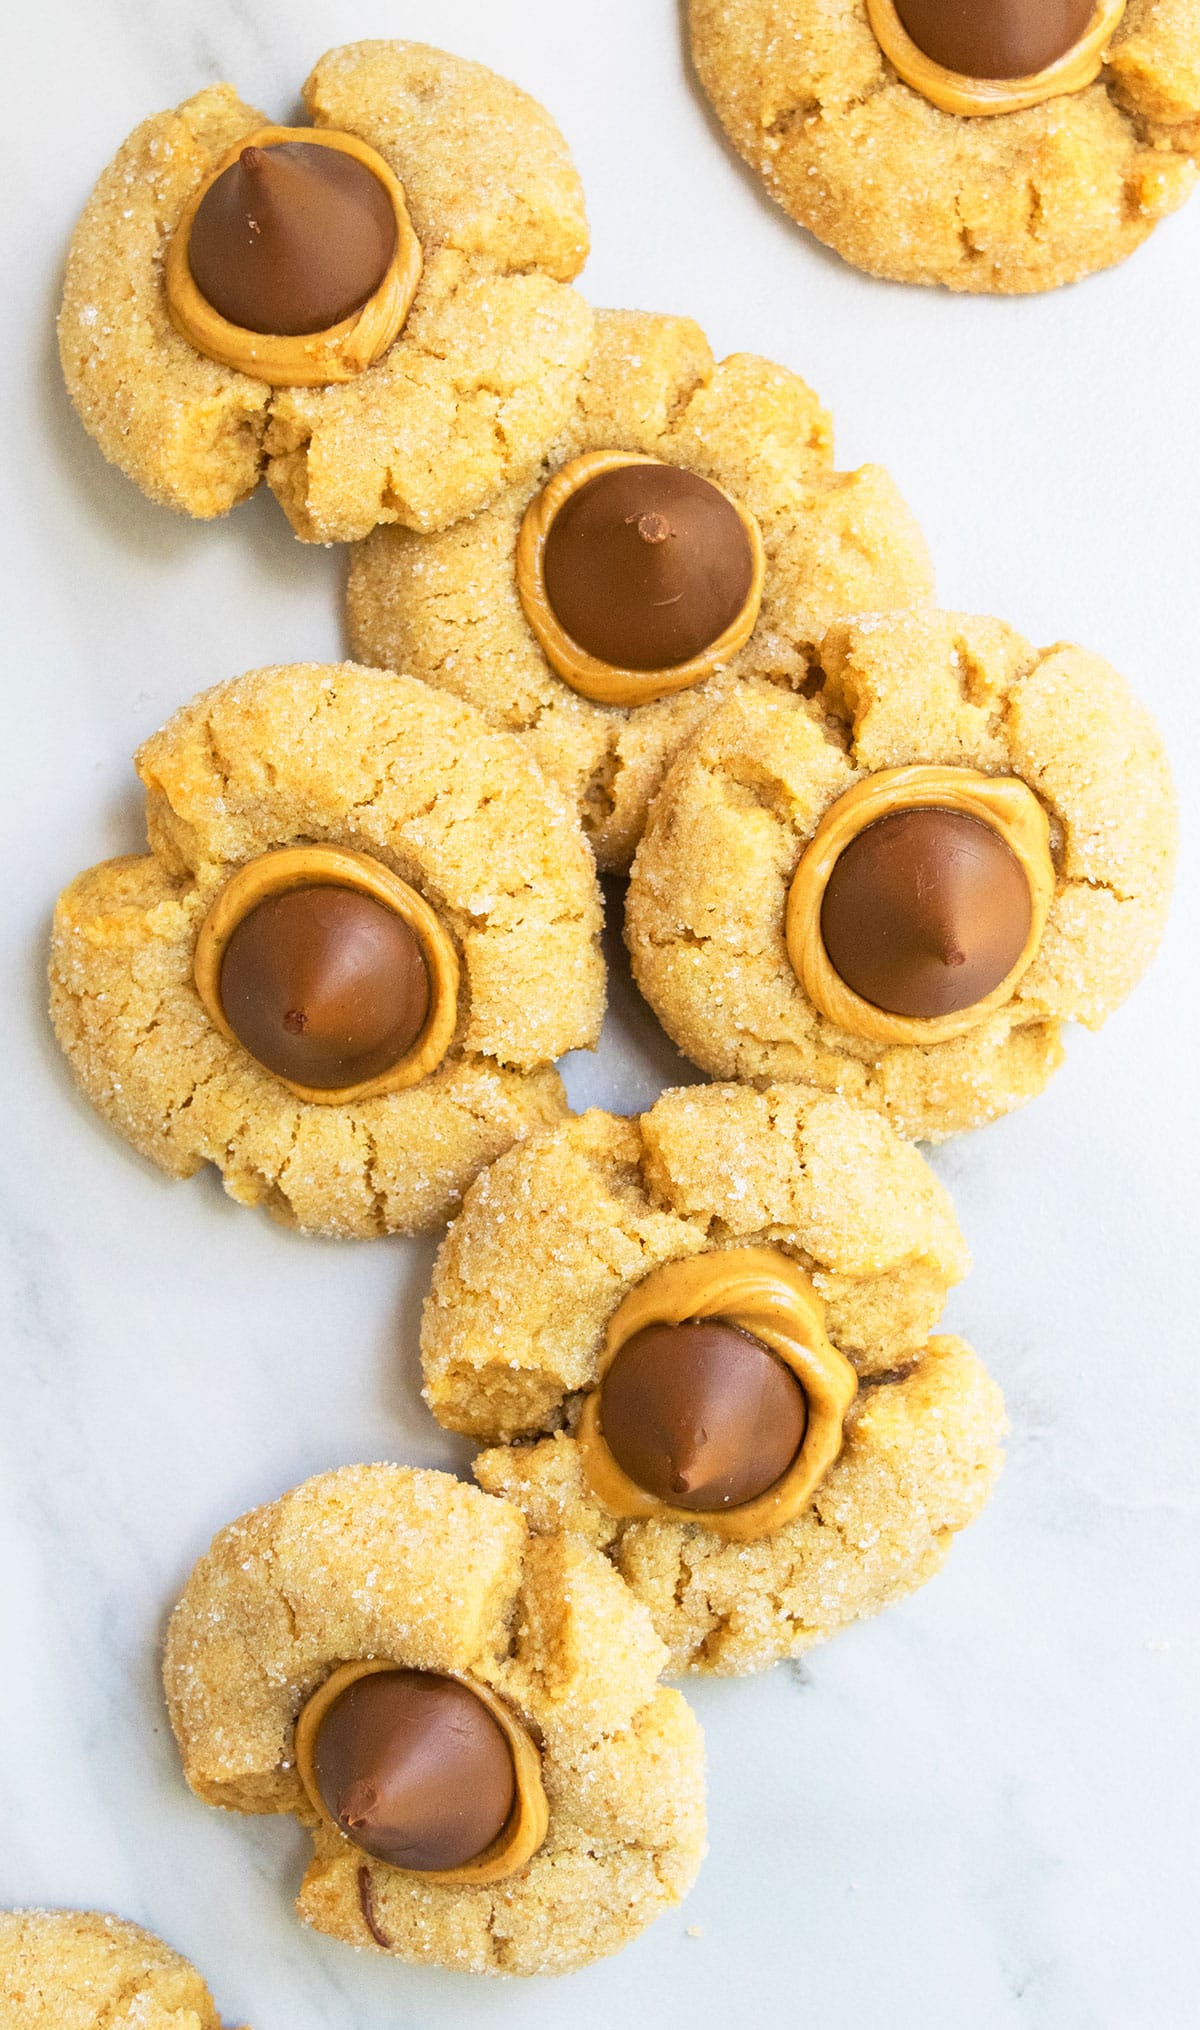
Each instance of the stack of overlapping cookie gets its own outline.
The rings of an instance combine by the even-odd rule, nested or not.
[[[307,1923],[355,1945],[477,1972],[561,1972],[616,1949],[688,1890],[704,1850],[700,1729],[663,1672],[752,1672],[800,1652],[921,1585],[989,1496],[1005,1423],[1000,1393],[973,1350],[936,1327],[967,1254],[947,1195],[911,1142],[966,1130],[1036,1095],[1059,1062],[1064,1022],[1098,1025],[1132,988],[1158,941],[1171,884],[1174,808],[1162,743],[1120,676],[1082,648],[1035,649],[1002,623],[936,611],[924,541],[885,472],[834,470],[828,416],[796,375],[750,355],[715,363],[699,329],[678,317],[591,311],[569,286],[587,247],[581,192],[545,113],[491,73],[420,47],[386,42],[327,55],[304,90],[313,127],[273,128],[222,86],[139,128],[101,180],[75,235],[60,329],[70,391],[102,449],[156,499],[201,517],[224,512],[266,477],[302,539],[352,542],[347,609],[354,662],[255,670],[188,703],[139,752],[151,851],[85,872],[59,898],[51,959],[52,1017],[83,1091],[137,1149],[177,1178],[213,1162],[233,1197],[311,1233],[358,1238],[445,1226],[421,1333],[427,1403],[440,1423],[479,1442],[475,1485],[401,1466],[343,1466],[231,1523],[196,1566],[169,1625],[165,1691],[187,1781],[203,1800],[245,1813],[296,1813],[315,1842],[298,1905]],[[109,1919],[30,1914],[0,1919],[0,1990],[15,2025],[109,2021],[113,1994],[142,1996],[145,2023],[215,2020],[195,1975],[164,1948]],[[666,1030],[713,1083],[667,1091],[639,1118],[569,1113],[555,1060],[598,1041],[604,1002],[599,872],[629,876],[625,927],[637,985]]]

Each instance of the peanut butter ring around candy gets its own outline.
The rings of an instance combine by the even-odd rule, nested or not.
[[[949,69],[924,52],[910,36],[893,0],[867,0],[868,19],[880,48],[901,79],[942,111],[966,117],[987,117],[1025,110],[1052,98],[1081,91],[1095,81],[1104,66],[1110,42],[1125,12],[1126,0],[1099,0],[1086,32],[1054,62],[1028,76],[991,79],[978,78]]]
[[[375,1857],[374,1864],[431,1884],[481,1885],[502,1880],[522,1870],[544,1842],[549,1824],[549,1806],[542,1780],[540,1752],[525,1728],[492,1689],[467,1674],[449,1671],[427,1674],[465,1688],[478,1700],[503,1735],[513,1764],[514,1800],[509,1816],[497,1835],[482,1851],[456,1866],[442,1869],[408,1868]],[[341,1697],[366,1678],[381,1673],[409,1672],[412,1668],[391,1659],[361,1659],[339,1665],[303,1705],[295,1724],[295,1763],[308,1800],[319,1820],[349,1846],[356,1846],[329,1811],[317,1772],[318,1739],[323,1722]]]
[[[790,885],[784,926],[789,960],[800,985],[818,1011],[844,1031],[883,1042],[928,1045],[965,1034],[1009,1001],[1037,952],[1056,887],[1047,814],[1033,792],[1017,777],[990,777],[970,768],[912,766],[880,771],[864,778],[829,807],[801,857]],[[973,1003],[945,1014],[919,1015],[893,1012],[860,995],[833,966],[822,930],[822,914],[831,878],[843,854],[871,827],[907,812],[954,813],[985,826],[1017,862],[1028,886],[1027,931],[1019,951],[999,983]]]
[[[406,925],[418,945],[428,978],[428,1012],[409,1048],[379,1073],[342,1085],[319,1086],[303,1083],[270,1066],[265,1067],[301,1100],[318,1104],[346,1104],[413,1087],[432,1072],[443,1059],[457,1027],[460,969],[453,942],[436,912],[420,894],[379,861],[348,847],[321,844],[274,849],[247,863],[227,881],[208,910],[197,937],[193,967],[196,989],[211,1021],[227,1040],[249,1049],[228,1019],[222,996],[222,971],[233,936],[259,906],[299,891],[317,889],[348,890],[384,908]]]
[[[757,622],[765,574],[765,552],[755,516],[709,479],[700,482],[732,510],[747,551],[746,589],[735,615],[703,649],[674,664],[659,668],[624,667],[593,654],[572,637],[555,613],[546,588],[546,553],[552,530],[562,510],[595,481],[633,467],[659,467],[669,472],[683,471],[649,455],[607,449],[582,455],[565,464],[530,502],[519,533],[516,555],[516,586],[528,624],[552,667],[574,691],[598,703],[632,708],[692,687],[713,674],[744,646]],[[648,533],[652,543],[662,539],[658,526]],[[644,516],[640,520],[661,522],[661,516]]]
[[[241,138],[221,158],[191,196],[166,250],[164,275],[168,312],[177,330],[200,354],[273,386],[319,386],[353,380],[386,352],[404,325],[419,282],[423,264],[421,246],[411,222],[402,187],[382,156],[353,134],[319,128],[266,126]],[[396,245],[380,284],[360,307],[328,329],[295,335],[264,334],[230,322],[200,293],[189,265],[188,244],[195,215],[214,183],[239,161],[244,151],[296,143],[341,151],[369,169],[388,197],[395,220]]]
[[[801,1512],[842,1449],[844,1420],[858,1389],[853,1365],[831,1344],[824,1330],[824,1307],[805,1272],[780,1251],[762,1246],[715,1251],[667,1263],[654,1270],[628,1294],[609,1322],[594,1387],[584,1401],[576,1434],[584,1475],[594,1495],[608,1514],[633,1519],[659,1517],[703,1527],[732,1542],[751,1542],[776,1532]],[[807,1413],[802,1442],[792,1463],[774,1484],[754,1498],[729,1509],[707,1511],[674,1506],[638,1485],[621,1467],[604,1439],[601,1401],[604,1378],[624,1346],[649,1326],[682,1324],[716,1318],[759,1341],[791,1371],[803,1392]]]

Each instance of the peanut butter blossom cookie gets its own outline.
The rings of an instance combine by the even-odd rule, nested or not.
[[[1124,259],[1189,194],[1200,162],[1200,7],[1195,0],[688,0],[692,50],[700,80],[732,142],[785,210],[856,266],[887,278],[978,292],[1018,293],[1052,288]]]
[[[189,1963],[148,1932],[107,1914],[61,1910],[0,1912],[0,2022],[5,2030],[221,2030],[221,2021],[204,1981]]]
[[[1008,1111],[1039,1092],[1061,1061],[1064,1022],[1098,1028],[1131,990],[1154,954],[1168,910],[1175,850],[1175,802],[1167,760],[1153,721],[1109,664],[1071,644],[1038,651],[999,621],[929,611],[835,626],[827,637],[805,701],[747,685],[706,722],[676,761],[652,810],[630,883],[625,927],[638,985],[679,1047],[714,1077],[805,1079],[881,1107],[907,1135],[935,1140]]]
[[[599,898],[591,856],[575,818],[517,740],[490,729],[476,711],[411,679],[346,665],[294,665],[254,672],[198,697],[140,749],[136,764],[146,789],[150,855],[111,860],[80,875],[59,898],[51,939],[51,1014],[82,1090],[132,1144],[171,1175],[189,1177],[207,1160],[218,1166],[229,1194],[311,1232],[350,1237],[424,1228],[445,1220],[478,1168],[566,1106],[553,1059],[597,1039],[604,1001]]]
[[[72,238],[59,330],[62,364],[73,403],[102,452],[154,500],[202,519],[223,514],[266,479],[300,538],[323,542],[359,539],[381,521],[436,529],[531,476],[567,414],[591,338],[592,312],[569,286],[588,250],[582,192],[561,135],[540,105],[483,67],[416,43],[376,40],[329,51],[303,86],[309,125],[278,126],[219,84],[138,127],[100,179]]]
[[[797,1654],[917,1587],[940,1567],[954,1535],[982,1508],[998,1466],[1004,1415],[998,1389],[963,1342],[929,1335],[967,1258],[948,1198],[922,1159],[875,1111],[798,1084],[757,1092],[733,1085],[669,1091],[639,1120],[590,1111],[510,1152],[477,1180],[439,1255],[421,1329],[426,1398],[440,1423],[492,1442],[474,1465],[480,1484],[518,1504],[536,1532],[569,1531],[605,1553],[649,1611],[675,1671],[748,1672]]]
[[[194,1570],[168,1628],[164,1685],[188,1783],[205,1802],[243,1813],[294,1813],[312,1833],[314,1851],[296,1905],[306,1923],[349,1944],[477,1974],[563,1973],[614,1952],[685,1895],[699,1868],[704,1842],[703,1751],[699,1727],[681,1695],[658,1685],[667,1654],[648,1617],[601,1554],[575,1537],[531,1534],[517,1509],[437,1472],[365,1465],[322,1475],[221,1531]]]
[[[577,805],[602,869],[626,871],[652,795],[674,750],[731,685],[752,672],[786,688],[807,676],[806,657],[836,618],[911,604],[930,594],[931,572],[924,542],[888,475],[878,467],[834,471],[830,420],[802,379],[760,358],[738,354],[717,365],[696,324],[678,317],[605,312],[569,418],[536,478],[510,490],[496,505],[433,537],[383,528],[354,551],[347,608],[353,652],[371,662],[409,671],[472,702],[496,724],[520,733],[543,768]]]

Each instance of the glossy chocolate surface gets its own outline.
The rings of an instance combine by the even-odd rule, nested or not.
[[[1033,899],[1020,861],[999,833],[981,820],[952,810],[922,807],[897,811],[867,826],[841,853],[828,880],[821,909],[821,934],[830,963],[847,985],[864,1000],[894,1015],[928,1019],[962,1011],[988,996],[1011,973],[1027,943],[1032,922]]]
[[[720,1318],[647,1326],[622,1345],[600,1385],[600,1425],[606,1444],[623,1471],[641,1488],[673,1507],[712,1512],[752,1500],[772,1486],[788,1469],[801,1445],[807,1421],[807,1403],[798,1379],[780,1358],[756,1338]]]
[[[397,244],[396,218],[388,192],[366,165],[340,149],[301,142],[285,142],[263,147],[250,146],[213,182],[196,211],[188,241],[188,264],[199,292],[227,322],[257,333],[290,336],[326,331],[359,309],[383,281]]]
[[[297,1084],[332,1091],[380,1076],[408,1053],[422,1031],[430,1004],[430,980],[420,943],[406,921],[383,904],[347,886],[321,885],[298,888],[264,900],[244,917],[230,936],[221,965],[220,996],[225,1018],[242,1045],[268,1070]]]
[[[1095,0],[895,0],[897,12],[910,38],[924,54],[948,70],[978,80],[1019,78],[1036,74],[1059,60],[1081,39],[1095,12]]]
[[[646,671],[671,669],[704,652],[726,631],[744,607],[753,580],[754,558],[748,535],[735,508],[717,488],[689,471],[668,465],[634,464],[599,474],[566,499],[547,532],[543,563],[546,596],[560,626],[588,654],[614,667]]]
[[[505,1828],[516,1800],[516,1775],[508,1742],[501,1725],[468,1685],[435,1673],[399,1669],[372,1673],[355,1681],[336,1699],[320,1723],[314,1746],[314,1774],[324,1805],[349,1840],[375,1858],[406,1869],[432,1871],[459,1868],[485,1851]]]

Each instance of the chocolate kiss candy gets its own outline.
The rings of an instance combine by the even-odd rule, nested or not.
[[[516,1797],[515,1767],[504,1730],[470,1687],[438,1674],[402,1669],[370,1674],[355,1681],[334,1702],[318,1727],[313,1754],[317,1788],[330,1815],[356,1847],[395,1866],[418,1871],[458,1868],[487,1849],[507,1825]]]
[[[897,11],[910,38],[925,55],[951,72],[979,80],[1016,78],[1034,75],[1056,62],[1080,41],[1095,13],[1095,0],[895,0]]]
[[[672,1507],[711,1512],[753,1500],[781,1478],[799,1451],[807,1423],[807,1401],[798,1379],[780,1358],[756,1338],[721,1319],[650,1325],[632,1336],[619,1350],[600,1385],[600,1425],[606,1444],[623,1471],[640,1487]]]
[[[1025,948],[1032,923],[1032,897],[1022,865],[1000,834],[982,820],[949,809],[915,808],[897,811],[870,824],[840,853],[828,881],[821,909],[821,934],[829,961],[845,983],[864,1000],[892,1014],[927,1019],[958,1012],[985,998],[1009,975]]]
[[[333,1090],[380,1076],[408,1053],[425,1024],[430,998],[429,976],[419,941],[403,918],[379,902],[349,887],[316,884],[267,898],[245,916],[232,933],[222,960],[219,992],[226,1021],[246,1050],[270,1071],[304,1086]]]
[[[715,486],[689,471],[667,465],[633,464],[603,472],[570,495],[552,520],[545,542],[543,572],[547,599],[558,623],[580,648],[611,667],[648,671],[675,668],[707,650],[739,616],[751,589],[754,561],[750,541],[735,507]]]
[[[286,337],[329,330],[362,306],[381,284],[396,249],[397,227],[390,196],[369,167],[341,149],[304,142],[287,142],[264,147],[248,146],[207,190],[191,223],[187,258],[197,290],[228,323],[259,333]]]

